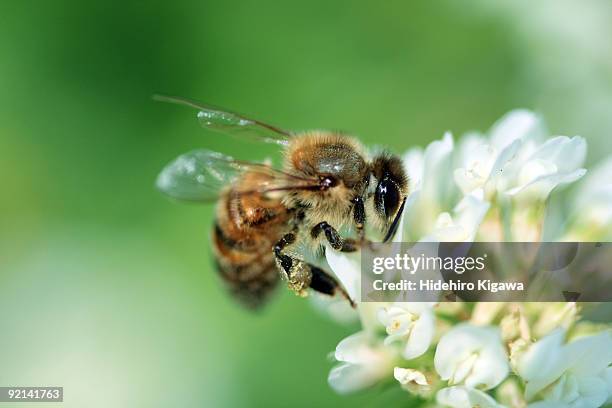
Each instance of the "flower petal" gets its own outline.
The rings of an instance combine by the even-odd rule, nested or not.
[[[569,138],[566,136],[558,136],[546,140],[532,155],[528,160],[529,161],[542,159],[549,162],[555,164],[559,172],[570,172],[583,165],[586,157],[587,148],[585,139],[579,136]]]
[[[498,385],[507,377],[509,370],[508,361],[503,346],[500,341],[482,349],[481,353],[475,363],[472,371],[465,381],[466,386],[471,387],[488,389],[493,388]]]
[[[365,332],[358,332],[340,341],[338,344],[334,355],[336,360],[355,364],[359,364],[368,361],[372,354],[368,346],[367,347],[368,338]]]
[[[398,367],[394,367],[394,377],[400,384],[405,385],[413,382],[419,385],[425,386],[429,384],[426,378],[423,373],[417,370]]]
[[[354,392],[372,386],[380,379],[375,376],[372,376],[370,372],[359,365],[344,363],[332,368],[328,377],[328,382],[333,389],[337,392],[343,394]]]
[[[403,353],[404,358],[408,359],[414,359],[424,354],[428,349],[433,339],[435,328],[435,320],[433,312],[430,309],[422,312],[412,328],[411,333],[406,343]]]
[[[518,139],[523,139],[540,136],[543,129],[543,124],[540,117],[527,110],[515,110],[508,113],[495,123],[490,131],[491,137],[491,143],[499,152]]]
[[[360,291],[360,275],[361,261],[358,253],[351,253],[349,254],[335,250],[328,244],[326,244],[325,254],[327,262],[331,269],[352,299],[359,299]]]
[[[461,386],[455,386],[441,389],[436,395],[437,403],[445,407],[462,408],[471,408],[475,407],[484,408],[502,408],[503,406],[499,404],[489,395],[479,390]]]
[[[528,408],[571,408],[570,405],[557,401],[539,401],[528,405]]]
[[[568,184],[576,181],[583,177],[586,173],[586,169],[581,168],[569,173],[555,173],[538,177],[523,185],[511,189],[506,192],[509,196],[516,196],[520,193],[529,194],[539,199],[544,199],[549,195],[551,191],[559,185]]]
[[[453,211],[453,215],[446,213],[439,214],[433,230],[419,240],[421,242],[468,242],[473,241],[480,225],[491,204],[482,199],[482,190],[478,189],[463,198],[456,206]]]
[[[422,183],[424,167],[424,154],[422,148],[413,148],[408,151],[403,155],[402,159],[406,173],[409,175],[409,187],[410,193],[420,190]]]
[[[557,329],[531,346],[522,356],[519,360],[517,366],[517,372],[527,383],[525,394],[527,400],[532,399],[536,394],[559,378],[568,366],[568,362],[563,357],[562,346],[566,332],[562,329]]]
[[[457,382],[465,381],[467,386],[489,389],[498,385],[507,375],[509,370],[507,358],[501,341],[501,337],[498,329],[493,327],[482,327],[463,323],[452,328],[439,341],[434,358],[434,365],[442,380],[453,380]]]
[[[579,189],[575,192],[572,208],[570,214],[571,225],[570,230],[571,235],[570,240],[603,241],[612,239],[612,158],[609,158],[595,167],[583,181],[581,181]],[[576,237],[576,233],[580,234]]]
[[[308,298],[316,310],[329,317],[336,322],[347,325],[352,324],[358,321],[359,317],[356,310],[352,308],[345,298],[333,297],[313,292]]]
[[[496,186],[500,178],[503,177],[507,168],[516,157],[519,151],[522,146],[522,140],[518,139],[512,142],[505,147],[498,155],[492,167],[488,182],[491,185]]]
[[[391,375],[395,355],[392,350],[385,347],[378,343],[371,344],[369,336],[367,332],[362,331],[354,334],[341,341],[336,348],[335,358],[342,363],[332,368],[329,374],[328,379],[330,386],[340,393],[348,393],[374,385],[379,381]]]
[[[608,393],[608,398],[606,402],[607,403],[612,403],[612,366],[606,369],[601,375],[602,379],[606,382]]]
[[[440,203],[442,196],[447,190],[442,186],[447,180],[440,178],[451,174],[451,168],[452,160],[450,160],[454,146],[453,137],[448,131],[444,136],[442,140],[435,141],[429,144],[426,149],[424,155],[423,181],[421,190],[422,192],[422,199],[434,201]]]
[[[570,372],[578,376],[598,375],[612,363],[612,335],[608,330],[601,333],[580,338],[568,344],[565,348],[566,357],[571,364]]]
[[[605,403],[608,398],[608,390],[607,383],[601,378],[593,376],[587,377],[580,377],[577,379],[579,392],[580,395],[579,400],[582,405],[580,406],[589,407],[600,407]],[[573,404],[577,405],[576,400]]]

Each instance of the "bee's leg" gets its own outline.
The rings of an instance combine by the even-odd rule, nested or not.
[[[300,296],[306,296],[309,287],[318,292],[333,296],[339,293],[349,301],[352,307],[355,307],[354,302],[334,277],[321,269],[298,258],[282,253],[285,249],[296,241],[296,234],[292,232],[284,235],[274,246],[274,252],[280,272],[288,282],[288,287]]]
[[[282,278],[288,282],[288,287],[300,296],[306,296],[308,288],[312,280],[312,275],[311,270],[308,264],[294,256],[284,253],[288,246],[292,245],[296,240],[296,235],[293,231],[284,235],[274,246],[273,251],[276,258],[276,263]]]
[[[323,270],[313,265],[308,264],[312,275],[310,284],[310,288],[318,292],[332,296],[334,296],[339,293],[348,300],[352,307],[354,308],[355,304],[346,291],[338,282],[335,278]]]
[[[275,244],[274,249],[274,253],[277,259],[278,264],[280,265],[285,272],[289,276],[291,275],[291,271],[294,265],[294,259],[290,256],[283,253],[283,250],[288,246],[294,243],[296,239],[295,233],[291,232],[286,234]]]
[[[364,226],[365,228],[366,215],[364,201],[362,197],[358,196],[353,199],[353,213],[354,223],[357,233],[359,242],[362,244],[365,239]]]
[[[354,223],[358,238],[356,242],[357,246],[362,247],[367,246],[372,249],[374,243],[365,237],[365,232],[366,214],[365,210],[364,199],[359,196],[353,199],[353,213]]]
[[[328,222],[323,221],[316,225],[312,228],[311,233],[312,237],[316,239],[323,231],[330,245],[336,250],[344,252],[356,252],[359,246],[359,243],[353,239],[347,239],[340,236],[336,229],[327,223]]]

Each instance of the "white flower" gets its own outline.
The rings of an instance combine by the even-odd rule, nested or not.
[[[607,367],[602,374],[602,379],[606,382],[608,391],[608,400],[605,402],[609,404],[612,403],[612,367]]]
[[[336,391],[340,393],[348,393],[372,386],[382,379],[390,377],[393,371],[394,363],[396,356],[392,348],[385,347],[380,343],[373,343],[366,332],[359,332],[346,338],[339,343],[335,352],[335,359],[341,363],[331,369],[328,379],[330,386]]]
[[[378,315],[379,321],[385,326],[388,336],[385,340],[385,344],[400,340],[405,342],[402,352],[403,357],[407,359],[414,359],[424,354],[430,346],[434,335],[435,323],[435,319],[431,303],[424,302],[420,303],[402,303],[398,302],[380,309]]]
[[[410,175],[409,184],[410,194],[420,190],[423,182],[424,160],[424,153],[422,148],[417,147],[409,150],[405,153],[402,159],[406,174]]]
[[[498,185],[508,184],[502,182],[510,162],[521,158],[519,150],[523,150],[523,156],[531,149],[542,134],[543,125],[537,116],[527,110],[517,110],[508,113],[491,128],[489,141],[482,135],[469,134],[465,136],[460,144],[458,161],[460,166],[453,172],[455,181],[462,191],[467,194],[477,189],[486,189],[488,196],[496,192]]]
[[[569,327],[580,317],[575,304],[545,306],[522,304],[509,309],[507,303],[482,303],[475,306],[470,321],[470,306],[437,313],[446,318],[436,319],[431,304],[416,302],[419,293],[399,294],[395,303],[360,302],[361,257],[359,253],[345,254],[327,247],[326,254],[328,265],[356,303],[362,331],[343,340],[338,345],[335,356],[340,363],[331,370],[328,383],[338,392],[345,393],[368,387],[393,375],[402,387],[431,403],[440,381],[447,381],[449,385],[436,393],[437,406],[462,407],[503,407],[486,391],[496,388],[493,395],[507,405],[536,408],[590,408],[612,401],[612,346],[609,332],[584,337],[564,345],[563,335],[549,336],[532,345],[532,338],[547,334],[557,326]],[[555,230],[544,226],[544,214],[548,223],[555,216],[550,203],[562,195],[548,196],[558,186],[576,181],[586,173],[582,167],[586,153],[585,139],[560,136],[546,140],[545,126],[539,117],[529,111],[519,110],[509,113],[494,125],[488,135],[470,134],[461,138],[456,147],[450,132],[424,149],[413,149],[404,154],[404,166],[410,180],[410,189],[401,223],[394,241],[415,242],[414,252],[427,253],[419,245],[429,242],[490,240],[541,240],[546,237],[597,241],[612,240],[612,158],[577,186],[578,197],[563,200],[569,206],[559,213]],[[436,347],[433,364],[440,378],[433,375],[427,351],[437,340],[436,333],[443,333]],[[525,399],[519,377],[507,378],[510,368],[504,339],[509,347],[513,370],[525,380]],[[415,365],[408,368],[396,366],[402,357]],[[515,387],[505,397],[501,391],[508,382]],[[387,336],[384,341],[380,323],[385,326]],[[457,319],[471,322],[452,325]],[[437,276],[440,271],[424,271]],[[495,322],[502,327],[489,326]]]
[[[610,331],[605,331],[596,335],[586,336],[564,345],[565,330],[558,329],[531,346],[519,359],[517,367],[517,372],[526,382],[525,396],[528,401],[540,394],[543,398],[543,402],[530,405],[530,407],[543,407],[594,408],[602,406],[608,399],[610,395],[610,387],[607,381],[609,367],[612,362],[612,336]]]
[[[448,380],[450,385],[463,383],[467,386],[473,388],[490,389],[501,383],[506,377],[509,370],[507,357],[501,341],[499,330],[493,327],[481,327],[463,323],[454,327],[442,337],[437,347],[434,359],[435,368],[443,380]]]
[[[454,144],[451,133],[446,133],[442,140],[435,141],[429,144],[423,153],[417,149],[411,150],[404,155],[404,167],[410,180],[410,190],[404,212],[404,231],[407,240],[416,242],[431,231],[440,212],[447,207],[456,189],[452,183],[452,157]]]
[[[521,109],[517,109],[507,113],[492,126],[490,133],[491,144],[500,151],[504,150],[517,140],[520,140],[528,144],[539,141],[544,134],[545,128],[541,118],[529,110]]]
[[[499,324],[500,329],[504,342],[510,343],[520,339],[527,341],[531,338],[531,332],[527,318],[526,318],[522,307],[515,305],[509,311],[501,320]]]
[[[338,323],[347,325],[356,323],[359,319],[357,312],[350,304],[344,297],[329,297],[331,296],[316,293],[312,293],[309,297],[311,303],[322,315],[327,316]]]
[[[450,132],[446,132],[441,140],[430,143],[425,150],[423,161],[422,180],[420,190],[422,199],[439,205],[444,202],[448,191],[445,187],[449,187],[446,183],[451,180],[438,179],[439,176],[449,174],[452,170],[452,156],[454,145],[452,134]]]
[[[361,291],[361,257],[359,252],[345,253],[335,250],[327,243],[325,252],[326,260],[330,268],[334,273],[349,295],[354,300],[359,300]],[[392,240],[393,244],[402,242],[404,235],[404,218],[401,219],[397,232]]]
[[[528,405],[528,408],[569,408],[571,407],[567,404],[557,402],[549,401],[537,401],[539,402],[532,403]]]
[[[429,242],[468,242],[473,241],[480,225],[489,208],[489,203],[482,200],[482,194],[477,192],[466,196],[460,201],[454,209],[452,215],[446,212],[440,214],[437,219],[432,230],[420,241]]]
[[[423,373],[417,370],[399,367],[394,367],[394,378],[399,382],[403,389],[413,394],[425,396],[430,392],[429,382]]]
[[[482,391],[467,387],[461,386],[454,386],[439,390],[436,396],[437,403],[445,407],[460,408],[472,408],[476,407],[481,408],[502,408],[503,406],[499,404],[490,396]]]
[[[565,136],[559,136],[548,140],[522,162],[512,163],[512,170],[515,176],[514,180],[508,181],[508,187],[515,185],[507,190],[507,194],[514,196],[521,194],[541,200],[545,199],[556,186],[571,183],[579,179],[586,174],[586,169],[581,168],[586,156],[586,141],[581,137],[569,138]]]
[[[517,376],[512,376],[503,382],[500,386],[496,388],[495,393],[495,397],[497,401],[502,404],[510,407],[517,408],[525,408],[527,404],[523,396],[523,391],[522,386],[519,382]]]
[[[463,137],[460,143],[459,150],[459,164],[461,167],[455,169],[453,173],[455,181],[464,194],[468,194],[475,190],[483,188],[489,179],[498,154],[497,150],[487,142],[481,135],[469,134]]]
[[[428,386],[428,381],[423,373],[417,370],[398,367],[394,367],[394,377],[400,384],[405,385],[412,383],[424,386]]]
[[[463,139],[459,149],[459,163],[461,167],[454,170],[454,180],[465,195],[477,189],[484,189],[486,198],[491,199],[494,194],[498,193],[540,200],[544,200],[556,186],[573,182],[582,177],[587,170],[581,168],[586,156],[586,141],[580,137],[569,138],[565,136],[558,136],[540,144],[544,127],[540,119],[531,112],[520,110],[508,113],[492,128],[488,142],[483,136],[468,135]]]
[[[536,309],[539,317],[533,325],[533,329],[535,336],[539,338],[545,336],[558,327],[568,329],[578,320],[580,310],[575,302],[570,302],[566,303],[544,303],[538,304],[532,309]]]
[[[505,303],[501,302],[480,302],[475,304],[472,314],[471,323],[475,325],[489,325],[502,310],[506,305]]]
[[[335,250],[328,244],[325,251],[326,260],[330,268],[343,286],[352,300],[356,300],[360,299],[360,287],[361,259],[359,253],[345,253]]]
[[[596,167],[585,179],[575,193],[575,197],[572,201],[572,207],[568,216],[570,220],[569,230],[567,238],[569,240],[601,241],[608,240],[612,240],[612,159],[608,159]],[[564,220],[555,220],[561,222]]]

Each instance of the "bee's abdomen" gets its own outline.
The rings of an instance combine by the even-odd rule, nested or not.
[[[242,242],[225,236],[222,229],[216,224],[213,234],[213,243],[215,248],[217,269],[232,295],[243,304],[250,308],[258,308],[267,300],[278,282],[279,276],[268,240],[261,240],[262,244],[258,248],[250,245],[246,248],[242,248]]]
[[[285,232],[289,218],[289,213],[279,200],[266,198],[256,195],[240,196],[232,195],[231,191],[218,202],[215,224],[213,230],[213,247],[215,252],[217,269],[232,295],[244,305],[250,308],[257,308],[263,305],[278,284],[279,276],[272,248]]]

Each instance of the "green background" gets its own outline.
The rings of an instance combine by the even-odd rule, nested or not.
[[[225,138],[199,128],[192,110],[150,101],[153,93],[180,95],[223,106],[290,129],[327,128],[348,130],[369,144],[383,144],[398,152],[439,138],[446,129],[458,134],[471,129],[486,129],[507,110],[523,106],[545,114],[553,133],[586,136],[592,163],[611,150],[606,139],[612,132],[612,10],[608,1],[483,1],[349,2],[223,1],[0,1],[0,385],[64,385],[65,407],[246,406],[374,406],[383,400],[390,406],[410,406],[406,393],[388,394],[380,389],[348,397],[337,396],[325,382],[332,363],[327,357],[339,340],[358,329],[334,324],[305,301],[282,289],[263,313],[254,315],[241,309],[226,296],[212,267],[208,240],[212,207],[172,203],[153,189],[154,177],[169,160],[190,149],[204,147],[249,159],[261,159],[274,152]]]

